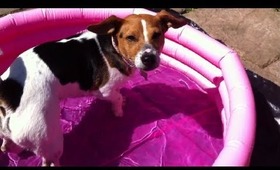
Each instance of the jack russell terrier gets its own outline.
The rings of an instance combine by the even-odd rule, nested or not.
[[[4,140],[0,150],[8,152],[20,152],[22,149],[31,151],[42,158],[42,166],[58,166],[60,158],[63,152],[63,134],[60,122],[60,110],[59,101],[64,98],[92,95],[111,102],[113,114],[118,117],[123,116],[123,98],[120,93],[120,89],[123,83],[138,69],[144,71],[149,71],[158,67],[160,62],[159,56],[164,44],[164,33],[171,27],[178,28],[188,23],[184,18],[176,17],[164,10],[155,15],[143,14],[132,14],[123,19],[113,15],[98,24],[94,24],[89,26],[87,31],[59,41],[47,42],[27,50],[20,55],[1,77],[0,88],[0,137]],[[16,145],[18,148],[14,149]]]

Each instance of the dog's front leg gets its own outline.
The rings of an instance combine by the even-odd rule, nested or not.
[[[100,91],[102,95],[101,95],[103,100],[107,100],[107,101],[111,102],[112,106],[112,110],[115,116],[118,117],[122,117],[123,115],[123,111],[124,99],[118,88],[114,89],[107,90],[101,89]]]
[[[122,117],[123,115],[123,104],[124,102],[123,97],[119,91],[115,90],[111,93],[111,94],[107,100],[109,100],[112,104],[112,110],[115,116],[118,117]]]

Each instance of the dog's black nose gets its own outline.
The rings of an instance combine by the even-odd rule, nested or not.
[[[158,58],[155,54],[149,53],[144,53],[144,55],[142,55],[141,60],[141,61],[144,66],[144,68],[141,68],[145,71],[149,71],[155,69],[159,64],[159,56]]]
[[[153,67],[151,66],[155,65],[156,61],[156,56],[153,54],[146,54],[148,53],[144,54],[141,58],[142,63],[147,67]]]

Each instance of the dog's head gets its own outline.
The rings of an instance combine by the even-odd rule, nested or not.
[[[185,19],[176,17],[164,10],[162,10],[154,16],[147,14],[132,14],[123,19],[117,17],[113,15],[109,17],[100,23],[89,26],[88,30],[98,34],[108,34],[112,35],[112,42],[115,47],[119,53],[123,56],[125,60],[129,61],[138,68],[147,71],[154,69],[159,65],[160,60],[159,56],[163,47],[164,43],[164,33],[171,27],[178,28],[186,24],[187,22]]]

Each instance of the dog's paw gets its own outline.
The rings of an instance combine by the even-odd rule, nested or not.
[[[114,102],[113,100],[113,109],[112,107],[113,112],[116,117],[123,117],[123,113],[124,115],[123,111],[124,99],[122,95],[120,93]]]
[[[7,151],[7,146],[6,142],[7,144],[6,140],[3,139],[3,142],[1,146],[1,151],[4,153],[8,152]]]
[[[12,143],[13,142],[7,139],[3,139],[3,141],[1,147],[1,151],[4,153],[11,152],[12,150],[11,145]]]
[[[48,161],[44,158],[42,158],[42,165],[40,166],[45,167],[54,167],[55,166],[53,162],[49,161]]]
[[[113,111],[115,116],[118,117],[123,117],[123,111],[122,110],[120,111]]]
[[[14,143],[12,140],[8,139],[3,139],[3,141],[1,147],[1,151],[4,153],[9,153],[7,152],[12,153],[18,154],[20,153],[25,149],[23,149]]]
[[[126,97],[124,95],[122,98],[122,106],[123,108],[126,104]]]
[[[122,104],[117,104],[119,105],[114,104],[112,110],[113,108],[113,112],[116,117],[123,117],[123,113]]]

